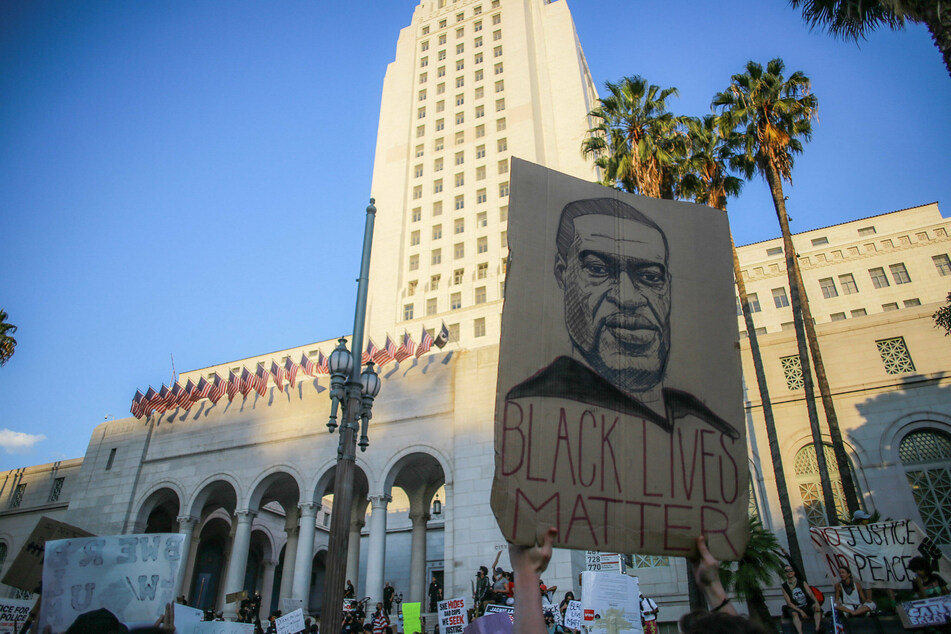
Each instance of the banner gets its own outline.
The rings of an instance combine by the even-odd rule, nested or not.
[[[748,540],[748,470],[730,234],[726,213],[706,206],[638,196],[577,179],[514,158],[508,227],[510,267],[506,278],[495,414],[495,473],[490,503],[504,537],[515,544],[533,545],[551,525],[558,529],[556,547],[612,552],[686,556],[695,553],[697,536],[705,534],[711,553],[720,560],[738,560]]]
[[[298,608],[292,612],[278,618],[275,622],[277,634],[297,634],[303,631],[305,624],[302,609]]]
[[[464,598],[457,598],[438,602],[438,615],[441,634],[462,634],[468,624],[468,615]]]
[[[42,581],[44,549],[47,541],[57,540],[76,537],[88,537],[93,535],[89,532],[62,522],[43,516],[39,520],[25,543],[3,578],[2,583],[32,593],[38,593]]]
[[[944,595],[900,604],[899,616],[905,628],[917,628],[942,625],[951,623],[951,595]]]
[[[406,634],[418,634],[423,632],[420,617],[421,607],[421,603],[417,602],[407,602],[402,604],[403,630]]]
[[[41,596],[40,629],[49,624],[54,632],[65,631],[79,615],[102,608],[107,609],[123,624],[153,623],[164,613],[165,605],[174,601],[173,591],[181,560],[184,534],[168,534],[129,535],[68,539],[47,542],[43,571],[43,592]]]
[[[906,568],[912,557],[921,556],[932,562],[939,558],[940,572],[946,579],[951,571],[951,562],[941,552],[913,520],[906,519],[865,525],[854,525],[830,527],[814,527],[810,529],[810,536],[813,544],[822,557],[826,576],[834,582],[839,580],[838,566],[845,565],[850,569],[852,576],[866,588],[883,588],[904,589],[911,585],[915,574]]]
[[[488,604],[485,609],[484,614],[488,614],[499,613],[506,614],[514,616],[515,611],[514,606],[492,604]]]
[[[35,602],[30,600],[21,600],[5,598],[0,598],[0,634],[16,634],[17,628],[21,627],[26,620]]]
[[[583,613],[580,601],[573,601],[569,601],[565,614],[564,621],[565,628],[573,630],[580,630],[583,623]]]
[[[638,579],[627,575],[582,571],[582,594],[581,603],[583,622],[589,632],[603,630],[612,634],[626,632],[643,633],[640,609]]]

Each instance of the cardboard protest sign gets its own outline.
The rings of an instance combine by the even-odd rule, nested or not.
[[[730,236],[726,213],[709,207],[626,194],[514,159],[508,227],[510,262],[505,287],[495,419],[495,475],[490,502],[504,537],[517,544],[532,545],[551,525],[559,529],[556,546],[589,550],[681,556],[694,553],[697,535],[705,534],[711,552],[719,559],[738,560],[747,542],[748,470]]]
[[[176,629],[182,632],[186,632],[192,625],[201,622],[203,617],[203,611],[199,609],[183,605],[176,602],[173,605]]]
[[[16,634],[18,630],[25,622],[34,604],[35,601],[4,598],[0,598],[0,634]]]
[[[945,595],[900,604],[898,613],[903,625],[907,629],[937,626],[951,623],[951,595]]]
[[[580,601],[569,601],[565,614],[564,621],[564,625],[567,629],[580,630],[583,623],[583,615]]]
[[[227,603],[235,603],[247,598],[248,596],[247,590],[242,590],[240,591],[234,592],[226,594],[225,601]]]
[[[49,625],[55,633],[67,629],[80,614],[103,608],[114,614],[119,621],[126,624],[151,623],[164,613],[165,604],[173,601],[173,591],[182,557],[183,534],[124,535],[47,541],[43,573],[43,592],[41,597],[40,628]]]
[[[415,634],[423,632],[420,618],[421,608],[421,603],[417,602],[407,602],[402,604],[403,630],[406,634]]]
[[[462,634],[468,622],[468,615],[466,606],[466,602],[464,598],[456,598],[438,602],[437,604],[440,629],[441,634]]]
[[[56,540],[78,537],[84,537],[93,536],[89,532],[71,525],[43,516],[39,520],[19,553],[2,579],[2,583],[26,591],[36,593],[40,592],[42,580],[44,550],[46,542]]]
[[[276,619],[275,623],[278,634],[297,634],[303,630],[305,625],[302,609],[298,608],[292,612]]]
[[[583,571],[582,576],[582,594],[581,603],[583,622],[589,632],[603,630],[612,634],[623,632],[642,632],[638,579],[627,575]]]
[[[281,597],[281,608],[283,613],[286,614],[294,611],[294,610],[303,608],[303,599],[297,598],[291,598]],[[351,609],[356,609],[355,607]]]
[[[507,615],[503,613],[489,613],[487,611],[486,615],[475,620],[465,628],[464,634],[511,634],[513,631],[513,620],[512,615]]]
[[[951,574],[951,563],[913,520],[906,519],[865,525],[854,525],[830,527],[814,527],[810,529],[811,542],[823,558],[825,576],[834,581],[839,579],[838,567],[843,564],[849,568],[854,578],[867,588],[887,588],[900,589],[909,587],[915,575],[906,567],[914,556],[923,556],[930,561],[939,560],[939,571],[947,579]]]

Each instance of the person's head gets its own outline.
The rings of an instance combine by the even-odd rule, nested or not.
[[[793,580],[796,578],[795,569],[791,565],[787,564],[784,567],[784,576],[786,580]]]
[[[868,524],[871,519],[871,515],[869,515],[865,510],[857,509],[853,514],[852,519],[855,524]]]
[[[931,571],[931,567],[926,559],[921,556],[916,556],[911,559],[906,567],[920,577],[926,577],[930,575]]]
[[[849,581],[851,578],[851,572],[848,566],[840,564],[838,568],[838,572],[839,576],[842,581]]]
[[[476,576],[483,577],[487,576],[488,572],[488,570],[486,566],[480,566]]]
[[[670,318],[671,288],[666,237],[657,225],[634,207],[610,198],[577,200],[566,205],[561,214],[556,242],[557,251],[554,275],[564,294],[565,323],[573,345],[593,369],[617,386],[628,391],[645,391],[657,385],[665,373],[670,345]]]
[[[376,607],[377,611],[381,611],[383,608],[383,604],[382,602],[378,602],[376,605]]]
[[[565,599],[566,601],[570,601],[575,600],[575,598],[572,591],[567,591],[565,594]]]

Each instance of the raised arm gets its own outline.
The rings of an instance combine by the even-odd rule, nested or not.
[[[538,590],[541,574],[547,567],[552,555],[553,542],[557,534],[556,528],[549,528],[545,534],[542,543],[529,547],[509,544],[510,561],[514,572],[515,592],[515,603],[514,634],[548,634],[542,611],[541,596]]]

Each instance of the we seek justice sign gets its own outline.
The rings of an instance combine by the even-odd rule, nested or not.
[[[505,289],[495,420],[495,474],[491,503],[504,536],[513,543],[532,544],[552,525],[558,529],[557,547],[629,553],[684,555],[693,554],[697,535],[706,534],[710,549],[718,559],[738,559],[747,542],[748,474],[730,236],[726,213],[709,207],[626,194],[514,159],[508,231],[510,260]]]

